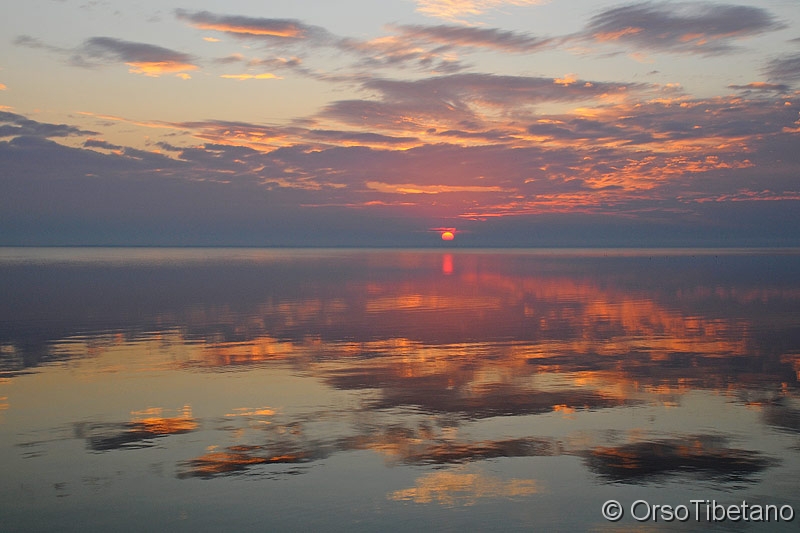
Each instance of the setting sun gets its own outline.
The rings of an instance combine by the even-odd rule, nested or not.
[[[446,241],[450,241],[454,240],[455,234],[451,231],[443,231],[441,235],[442,240]]]

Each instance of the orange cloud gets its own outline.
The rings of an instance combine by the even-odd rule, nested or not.
[[[195,65],[184,63],[165,61],[160,61],[156,62],[130,62],[126,63],[130,68],[129,73],[140,74],[150,77],[158,77],[164,74],[169,74],[173,73],[177,76],[187,80],[191,77],[185,71],[193,71],[199,68]]]
[[[176,15],[178,19],[184,20],[197,29],[222,32],[244,37],[271,37],[297,39],[306,37],[311,33],[320,29],[310,27],[297,20],[247,17],[243,16],[218,15],[207,11],[193,12],[178,8]]]
[[[557,78],[553,80],[553,83],[564,86],[568,86],[576,82],[577,79],[574,74],[567,74],[562,78]],[[589,86],[591,87],[591,83]]]
[[[399,194],[434,194],[460,192],[473,192],[477,193],[492,192],[501,192],[505,190],[497,186],[465,186],[443,185],[400,184],[393,184],[371,181],[366,183],[368,188],[381,192]]]
[[[152,77],[157,77],[163,74],[172,73],[185,79],[190,78],[186,71],[192,71],[198,68],[193,62],[193,57],[188,54],[148,43],[134,42],[108,37],[92,37],[84,42],[73,58],[73,62],[82,66],[92,66],[100,64],[112,64],[118,62],[124,63],[130,67],[129,72]]]
[[[282,78],[271,73],[263,73],[259,74],[224,74],[219,77],[227,79],[246,80],[250,80],[254,79],[256,80],[271,79],[282,79]]]
[[[275,28],[273,29],[255,26],[237,26],[229,24],[219,23],[195,23],[194,26],[199,29],[258,36],[269,36],[289,38],[297,38],[303,36],[303,31],[299,28],[293,25],[288,25],[282,28]]]
[[[464,23],[463,17],[471,17],[483,14],[489,10],[505,6],[523,6],[547,3],[547,0],[417,0],[417,12],[427,16],[438,18],[454,22]]]

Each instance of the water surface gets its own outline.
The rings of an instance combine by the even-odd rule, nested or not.
[[[0,512],[4,530],[213,530],[520,530],[637,529],[629,505],[640,498],[652,504],[687,505],[693,500],[800,507],[800,255],[794,250],[573,250],[495,251],[171,249],[5,249],[0,249],[0,343]],[[796,529],[797,523],[697,522],[694,515],[685,522],[648,521],[647,527],[668,529]],[[600,506],[609,499],[621,501],[627,515],[617,524],[603,519]]]

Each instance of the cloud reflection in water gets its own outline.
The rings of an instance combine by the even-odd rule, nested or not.
[[[0,371],[11,381],[73,365],[86,381],[130,380],[145,391],[170,393],[191,407],[173,414],[161,409],[141,410],[145,400],[127,407],[131,420],[74,412],[65,414],[91,452],[153,454],[168,450],[177,478],[210,480],[243,476],[270,479],[320,472],[357,454],[373,454],[385,468],[419,469],[415,482],[386,489],[389,501],[469,507],[482,500],[532,497],[549,485],[547,469],[502,475],[483,466],[532,465],[561,458],[579,465],[586,477],[599,485],[654,485],[711,479],[719,491],[757,484],[772,467],[796,468],[796,450],[765,445],[773,428],[789,439],[798,433],[798,371],[800,298],[795,255],[771,264],[771,279],[764,281],[762,264],[752,256],[635,255],[494,253],[448,251],[446,264],[437,252],[248,252],[243,260],[64,265],[37,263],[20,270],[0,263],[0,283],[19,301],[19,291],[8,283],[41,278],[51,297],[12,310],[0,305]],[[0,388],[0,407],[6,419],[16,408],[15,396]]]

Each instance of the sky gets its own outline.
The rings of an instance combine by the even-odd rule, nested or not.
[[[317,246],[800,246],[800,4],[795,0],[708,2],[573,0],[251,0],[209,1],[28,0],[7,5],[0,25],[0,245]]]

